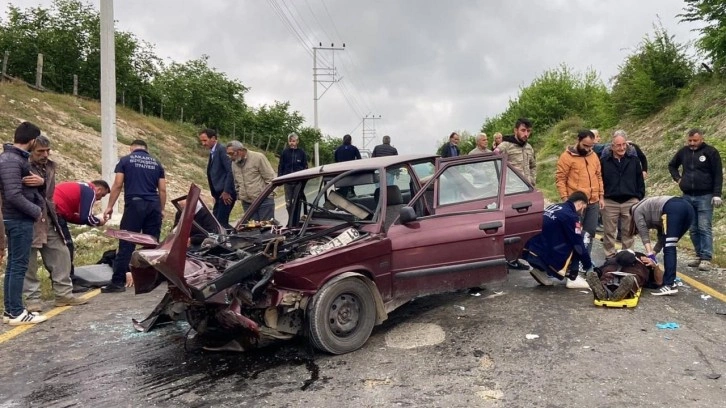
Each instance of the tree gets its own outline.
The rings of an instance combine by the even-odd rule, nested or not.
[[[719,71],[726,67],[726,1],[722,0],[684,0],[686,4],[684,8],[684,13],[677,15],[685,22],[692,22],[699,21],[707,23],[704,27],[699,29],[701,36],[697,41],[696,44],[711,60],[714,65]]]
[[[658,111],[674,98],[680,89],[687,86],[694,72],[693,64],[686,55],[684,46],[676,43],[661,25],[657,23],[654,27],[654,37],[646,36],[634,53],[627,57],[619,72],[614,79],[612,97],[616,112],[620,115],[628,115],[641,118]]]

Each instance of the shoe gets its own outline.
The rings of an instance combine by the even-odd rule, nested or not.
[[[8,312],[3,312],[3,323],[6,324],[7,324],[12,317]]]
[[[529,266],[524,264],[518,259],[513,261],[508,261],[507,264],[509,269],[524,270],[528,270]]]
[[[593,271],[588,271],[585,276],[585,279],[594,296],[598,300],[608,300],[607,292],[600,279],[597,273]]]
[[[622,278],[619,285],[613,292],[610,300],[615,301],[620,301],[624,299],[629,295],[635,292],[636,284],[635,276],[629,275]]]
[[[687,266],[690,267],[699,267],[701,263],[701,261],[700,259],[696,259],[687,263]]]
[[[42,305],[40,301],[38,300],[26,300],[26,308],[29,312],[38,313],[42,312]]]
[[[529,271],[531,276],[541,285],[546,286],[551,286],[554,284],[553,283],[549,276],[545,272],[535,268],[534,268]]]
[[[74,284],[73,286],[72,293],[82,293],[86,292],[90,290],[90,288],[83,286],[79,286],[81,285]]]
[[[703,271],[710,271],[712,268],[711,262],[707,260],[701,260],[698,266],[698,270]]]
[[[574,280],[567,278],[566,279],[566,287],[569,289],[589,289],[590,287],[585,279],[580,275],[578,275]]]
[[[674,285],[663,285],[658,289],[651,292],[652,295],[657,296],[672,295],[678,293],[678,288]]]
[[[39,314],[28,312],[25,308],[22,313],[15,317],[10,316],[8,324],[12,326],[24,325],[35,324],[43,322],[47,320],[47,317]]]
[[[126,288],[123,286],[118,286],[113,284],[109,284],[109,285],[102,287],[101,290],[102,293],[121,293],[126,291]]]
[[[604,226],[601,224],[599,224],[596,228],[596,232],[600,232],[600,233],[604,232]]]
[[[72,296],[70,297],[64,297],[56,298],[55,303],[55,307],[71,306],[75,306],[82,305],[88,303],[88,299],[84,299],[79,297]]]

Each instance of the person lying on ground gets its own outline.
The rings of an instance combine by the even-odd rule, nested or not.
[[[596,300],[620,301],[634,296],[641,287],[660,287],[663,282],[663,271],[657,263],[643,253],[630,250],[620,250],[613,257],[607,258],[602,266],[586,273],[586,280]]]

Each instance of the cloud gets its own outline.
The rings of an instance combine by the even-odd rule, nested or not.
[[[246,98],[253,106],[286,99],[305,116],[308,126],[313,124],[312,45],[346,44],[345,51],[319,53],[321,66],[332,67],[332,58],[342,82],[334,84],[319,100],[319,124],[323,133],[338,137],[351,132],[358,147],[363,147],[361,120],[365,114],[382,115],[381,119],[366,124],[376,128],[377,140],[366,147],[370,148],[388,133],[401,153],[432,153],[453,129],[477,132],[486,118],[502,112],[519,91],[541,73],[563,63],[580,72],[593,67],[606,83],[617,73],[618,67],[660,18],[664,27],[681,43],[694,39],[693,25],[679,24],[676,16],[685,4],[680,0],[652,0],[642,1],[614,0],[594,2],[585,0],[444,2],[432,0],[419,0],[351,2],[328,0],[283,1],[167,0],[116,0],[114,7],[118,27],[154,44],[160,57],[183,61],[208,54],[212,65],[251,88]],[[50,1],[10,0],[14,4],[25,8]],[[290,18],[290,26],[281,19],[282,13]]]

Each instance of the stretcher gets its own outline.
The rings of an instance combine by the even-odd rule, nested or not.
[[[594,299],[594,305],[602,307],[621,308],[633,308],[637,306],[639,301],[642,290],[640,287],[633,297],[624,299],[619,301],[602,300]]]

